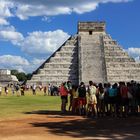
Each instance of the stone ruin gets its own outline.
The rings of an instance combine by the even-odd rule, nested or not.
[[[121,81],[127,82],[133,80],[140,82],[140,63],[135,62],[134,58],[130,57],[117,42],[118,41],[113,40],[109,34],[107,34],[105,29],[106,25],[105,22],[78,22],[78,33],[66,40],[48,59],[35,71],[33,73],[31,80],[26,82],[29,84],[41,84],[45,85],[51,83],[59,86],[62,82],[70,80],[74,84],[78,84],[82,81],[87,84],[89,80],[91,80],[97,83],[103,83],[108,82],[113,83]]]
[[[18,83],[18,80],[16,76],[12,75],[11,76],[11,71],[6,69],[0,69],[0,86],[4,86],[3,87],[8,85],[9,84],[14,84]]]

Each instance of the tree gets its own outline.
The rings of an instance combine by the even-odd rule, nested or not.
[[[16,76],[19,81],[26,81],[31,79],[32,74],[28,73],[30,74],[23,73],[25,72],[20,72],[17,70],[11,70],[11,74]]]
[[[26,74],[23,72],[19,72],[17,75],[18,80],[21,81],[26,81],[27,79]]]
[[[31,72],[30,74],[29,72],[26,76],[27,80],[30,80],[32,76]]]
[[[17,76],[18,72],[19,74],[18,70],[11,70],[11,74]]]

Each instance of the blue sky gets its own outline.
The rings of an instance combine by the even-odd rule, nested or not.
[[[106,29],[107,33],[111,35],[113,39],[117,40],[120,45],[132,56],[139,62],[140,50],[140,0],[69,0],[71,1],[63,0],[12,0],[0,0],[0,68],[16,69],[20,71],[23,71],[28,73],[34,71],[43,61],[47,59],[49,55],[59,47],[70,35],[74,35],[77,31],[77,25],[78,21],[106,21]]]

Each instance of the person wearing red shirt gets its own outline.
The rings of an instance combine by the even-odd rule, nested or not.
[[[62,83],[59,90],[61,98],[61,112],[64,113],[66,112],[66,105],[68,101],[68,91],[66,87],[66,83]]]

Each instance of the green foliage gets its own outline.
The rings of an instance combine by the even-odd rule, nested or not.
[[[28,81],[29,80],[30,80],[32,76],[31,72],[30,74],[29,72],[26,76]]]
[[[19,72],[17,75],[18,80],[21,81],[26,81],[27,79],[26,74],[22,72]]]
[[[18,72],[18,70],[11,70],[11,74],[16,76],[19,81],[26,81],[31,79],[32,74],[28,73],[30,74],[27,74],[23,72]]]
[[[11,70],[11,74],[16,76],[19,72],[17,71],[19,70]]]

